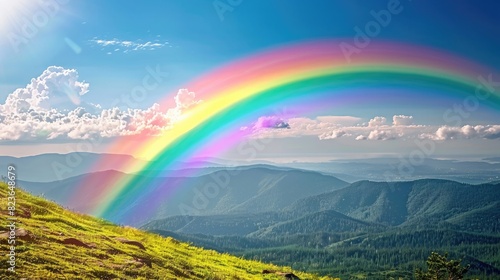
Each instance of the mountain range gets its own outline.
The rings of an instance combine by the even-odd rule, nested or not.
[[[287,167],[318,171],[330,174],[336,176],[341,179],[351,182],[366,180],[377,181],[405,181],[430,178],[448,180],[474,184],[485,183],[500,179],[500,161],[496,158],[472,159],[457,160],[453,159],[443,159],[425,158],[416,164],[412,164],[407,157],[397,157],[385,158],[381,158],[372,158],[341,160],[334,160],[326,162],[295,162],[282,164]]]
[[[197,176],[228,168],[233,168],[252,165],[277,165],[286,168],[309,170],[331,175],[350,183],[363,180],[380,181],[397,181],[433,178],[451,180],[473,184],[484,183],[500,179],[500,160],[496,157],[462,160],[425,158],[421,163],[409,165],[408,159],[395,157],[387,158],[347,159],[340,159],[323,162],[293,162],[277,164],[269,161],[258,160],[248,161],[242,161],[204,157],[194,159],[188,164],[180,164],[181,167],[175,169],[177,177],[190,177],[193,173]],[[70,152],[66,154],[43,154],[31,156],[20,157],[0,156],[0,168],[6,168],[8,164],[16,165],[23,171],[29,170],[29,172],[18,172],[19,179],[26,181],[39,182],[49,182],[61,180],[85,174],[110,170],[114,170],[137,175],[147,176],[154,170],[142,169],[131,170],[123,168],[130,166],[144,166],[149,161],[132,157],[128,155],[112,154],[100,154],[81,151],[83,152]],[[130,163],[124,166],[124,162]],[[400,170],[407,170],[401,173]],[[76,145],[74,150],[78,150]]]
[[[179,239],[212,249],[281,264],[293,262],[295,267],[324,274],[354,277],[344,269],[349,266],[348,271],[364,271],[375,279],[386,279],[388,270],[395,271],[390,277],[411,277],[416,261],[435,250],[448,252],[459,258],[464,257],[472,266],[472,273],[486,279],[500,274],[500,183],[472,185],[446,180],[426,179],[405,182],[383,182],[359,181],[342,188],[299,199],[278,211],[270,211],[262,213],[228,213],[223,215],[177,216],[156,220],[145,224],[142,228],[162,235],[175,236]],[[332,265],[332,261],[344,263]]]
[[[187,213],[194,214],[259,213],[257,212],[275,211],[287,207],[299,199],[345,187],[348,183],[333,177],[316,172],[264,165],[251,165],[238,167],[221,169],[213,167],[214,172],[207,174],[208,170],[202,170],[199,176],[183,177],[159,177],[152,179],[150,186],[163,186],[167,184],[177,187],[180,191],[174,193],[155,211],[155,217],[165,217],[179,215]],[[117,176],[127,179],[140,177],[147,178],[143,175],[126,174],[116,170],[110,170],[81,175],[53,182],[41,182],[19,181],[20,186],[34,194],[43,196],[69,208],[74,209],[86,208],[86,204],[71,205],[71,196],[83,181],[100,182],[109,177]],[[206,186],[214,186],[215,183],[217,194],[212,196]]]
[[[296,269],[345,278],[366,277],[370,279],[411,278],[415,269],[422,266],[422,262],[432,251],[447,252],[454,258],[463,258],[472,268],[470,274],[481,279],[494,279],[500,272],[500,184],[495,163],[433,161],[429,170],[439,165],[451,168],[457,164],[463,168],[485,168],[482,175],[469,181],[488,181],[488,183],[467,183],[441,179],[422,179],[402,181],[384,181],[362,180],[351,182],[355,177],[370,177],[392,164],[393,160],[367,160],[367,164],[342,163],[353,171],[358,167],[359,174],[343,175],[344,180],[338,179],[325,162],[319,172],[311,170],[316,164],[299,164],[292,166],[276,166],[265,164],[253,164],[229,167],[214,159],[201,159],[198,165],[194,164],[185,169],[173,170],[168,177],[152,178],[151,185],[173,184],[177,190],[165,200],[149,219],[139,221],[133,225],[164,236],[168,236],[203,247],[252,259],[256,259],[281,265],[290,265]],[[98,183],[109,176],[121,176],[125,178],[149,178],[148,170],[127,174],[117,170],[102,170],[49,182],[18,181],[23,188],[34,194],[40,194],[70,209],[69,198],[83,179]]]
[[[9,224],[5,223],[0,226],[0,248],[5,256],[0,265],[0,278],[5,280],[24,279],[212,279],[267,279],[271,280],[288,279],[309,279],[336,280],[293,270],[289,267],[283,267],[245,259],[202,249],[169,237],[165,238],[130,227],[119,226],[104,220],[72,212],[42,198],[36,197],[16,188],[12,188],[16,199],[16,209],[13,216],[7,210],[7,197],[12,197],[9,187],[6,183],[0,181],[0,217],[5,221],[10,220]]]

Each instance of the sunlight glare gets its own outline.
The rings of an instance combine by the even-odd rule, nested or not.
[[[21,29],[23,22],[29,20],[27,16],[30,10],[34,9],[34,7],[39,7],[38,2],[26,0],[0,0],[0,34],[7,34],[10,32],[17,32],[20,27]]]

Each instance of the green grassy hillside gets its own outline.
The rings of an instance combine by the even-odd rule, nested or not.
[[[16,188],[16,216],[15,274],[9,271],[8,255],[11,249],[8,240],[9,233],[8,187],[5,183],[0,183],[0,210],[2,222],[0,228],[0,237],[2,257],[0,264],[0,279],[182,279],[286,279],[278,273],[262,274],[263,270],[282,272],[292,272],[302,279],[333,279],[294,271],[287,267],[280,267],[255,261],[246,260],[233,256],[199,248],[151,233],[147,233],[134,228],[118,226],[106,221],[85,215],[74,213],[44,199],[33,196]]]

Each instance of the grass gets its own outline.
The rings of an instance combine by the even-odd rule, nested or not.
[[[134,228],[115,225],[107,221],[67,210],[56,204],[30,194],[16,187],[16,227],[27,231],[27,236],[16,236],[16,258],[15,273],[8,271],[7,255],[11,249],[4,235],[1,241],[0,279],[157,279],[235,279],[285,279],[281,276],[273,274],[262,274],[262,270],[273,270],[283,272],[292,272],[302,279],[334,279],[296,271],[288,267],[281,267],[256,261],[252,261],[233,256],[195,247],[189,244],[180,242],[170,237],[165,238],[155,234],[142,231]],[[1,217],[0,232],[8,232],[8,184],[0,182],[0,211]],[[81,242],[80,246],[69,244],[63,244],[63,240],[71,240],[71,237]],[[136,244],[124,243],[123,239],[130,241],[136,241],[145,246],[145,251]]]

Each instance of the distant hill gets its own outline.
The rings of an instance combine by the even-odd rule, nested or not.
[[[71,197],[75,192],[78,187],[80,187],[82,182],[86,179],[92,180],[92,182],[102,182],[107,178],[111,176],[122,176],[125,178],[130,178],[133,176],[114,170],[103,171],[80,175],[62,180],[50,182],[35,182],[18,180],[18,184],[24,189],[35,195],[40,195],[59,204],[72,209],[78,208],[77,205],[70,205],[69,201]]]
[[[55,204],[28,194],[18,189],[16,193],[16,227],[15,275],[6,269],[11,266],[5,260],[0,263],[0,279],[161,279],[286,279],[277,273],[262,275],[264,270],[295,274],[302,279],[319,279],[320,277],[310,274],[294,271],[288,267],[280,267],[255,261],[251,261],[194,247],[171,238],[163,238],[158,235],[144,232],[134,228],[118,226],[106,221],[84,215],[73,213]],[[4,223],[0,228],[0,250],[6,254],[12,250],[5,240],[9,235],[9,227]],[[0,209],[7,209],[7,194],[8,186],[4,183],[0,183]],[[0,210],[1,219],[6,221],[9,214],[4,210]]]
[[[186,179],[182,184],[193,191],[184,188],[184,192],[193,193],[185,201],[179,200],[177,204],[163,204],[163,212],[168,213],[179,213],[179,205],[183,203],[193,209],[192,199],[195,199],[194,190],[202,190],[208,184],[216,182],[218,177],[222,182],[227,177],[227,183],[220,184],[220,193],[215,197],[210,199],[208,205],[200,212],[194,211],[189,214],[200,214],[204,215],[213,214],[242,213],[258,213],[279,210],[302,198],[345,187],[348,183],[331,176],[324,175],[316,172],[280,168],[261,165],[257,166],[248,166],[214,172],[209,175]]]
[[[495,161],[499,158],[490,158],[483,161],[440,159],[425,158],[421,164],[413,166],[411,174],[405,175],[398,171],[401,166],[402,162],[400,158],[394,157],[392,158],[370,158],[342,160],[334,160],[327,162],[320,162],[316,163],[302,162],[287,163],[286,166],[293,168],[297,168],[320,171],[330,174],[340,174],[339,177],[351,182],[364,180],[379,181],[405,181],[434,178],[474,184],[490,182],[500,174],[500,161]]]
[[[500,157],[487,157],[489,158],[485,158],[482,160],[486,161],[498,163],[500,163]]]
[[[238,166],[222,165],[216,163],[206,162],[195,162],[185,166],[189,166],[173,170],[172,173],[175,174],[175,177],[196,177],[200,176],[205,175],[219,171],[237,171],[246,170],[260,167],[275,170],[287,171],[290,170],[298,170],[296,169],[287,167],[283,167],[265,164],[255,164]],[[149,176],[151,174],[162,174],[165,170],[142,170],[131,175]]]
[[[316,172],[262,165],[257,165],[221,169],[208,174],[190,177],[163,177],[155,178],[151,181],[150,186],[172,186],[180,190],[167,198],[156,212],[154,218],[160,218],[182,214],[197,215],[210,215],[234,213],[259,213],[280,210],[303,198],[339,189],[348,185],[348,183],[333,177]],[[83,180],[88,180],[92,182],[100,182],[111,176],[118,176],[128,178],[145,176],[125,174],[118,171],[109,170],[101,172],[86,174],[58,181],[46,183],[19,181],[19,184],[29,191],[35,194],[41,194],[45,197],[72,209],[80,209],[82,205],[71,205],[68,200]],[[206,186],[216,185],[217,189],[216,195],[206,195]],[[206,202],[202,209],[199,209],[198,201]]]
[[[257,258],[279,264],[294,263],[297,268],[324,274],[336,275],[347,278],[363,275],[371,279],[404,278],[411,278],[417,262],[424,259],[433,251],[448,252],[455,258],[466,258],[472,269],[470,275],[480,275],[479,279],[495,279],[494,275],[500,274],[500,256],[498,244],[500,236],[500,184],[489,184],[471,185],[445,180],[426,179],[406,182],[382,182],[360,181],[343,188],[306,197],[276,212],[194,216],[178,216],[152,221],[144,225],[144,229],[161,234],[174,235],[180,239],[223,252],[228,252],[250,258]],[[361,270],[367,272],[363,274],[353,272]]]
[[[218,204],[214,209],[219,213],[254,213],[280,210],[290,205],[299,199],[345,187],[348,183],[334,177],[321,174],[313,171],[293,170],[279,170],[262,167],[255,168],[244,170],[239,174],[231,178],[231,185]],[[233,205],[234,200],[238,202]],[[218,175],[217,171],[214,175]]]
[[[263,238],[274,237],[278,235],[287,235],[310,234],[321,232],[350,233],[355,234],[359,232],[379,232],[385,230],[384,226],[379,225],[354,219],[332,210],[326,210],[307,215],[300,218],[271,225],[268,227],[257,231],[248,235],[248,237],[256,237]]]
[[[176,216],[150,222],[142,227],[151,231],[157,229],[174,231],[187,234],[234,235],[265,238],[267,236],[303,234],[318,232],[372,232],[381,231],[390,226],[409,227],[417,229],[442,228],[496,234],[500,233],[500,187],[491,184],[471,185],[443,180],[418,180],[409,182],[397,182],[391,183],[363,181],[354,183],[345,188],[312,196],[299,200],[281,211],[270,211],[263,213],[253,213],[249,211],[244,214],[210,215],[198,216]]]
[[[464,161],[435,159],[427,158],[420,166],[414,166],[415,170],[409,177],[401,176],[397,169],[401,162],[399,158],[379,158],[340,160],[335,160],[327,162],[296,162],[279,164],[282,168],[311,170],[334,176],[343,180],[350,182],[365,180],[380,181],[394,181],[413,180],[427,178],[437,178],[469,183],[483,183],[497,180],[500,173],[500,161],[498,157],[491,157],[478,161]],[[144,176],[149,176],[153,170],[122,170],[121,163],[130,162],[125,166],[133,166],[135,162],[141,166],[148,161],[127,155],[113,154],[101,154],[90,152],[81,152],[77,150],[92,150],[89,143],[82,146],[76,145],[72,148],[73,152],[62,154],[49,153],[31,156],[20,157],[0,156],[0,167],[5,169],[8,164],[14,164],[26,172],[19,172],[19,179],[26,181],[39,182],[51,182],[90,173],[113,170]],[[243,167],[261,165],[267,168],[277,163],[262,161],[240,161],[205,157],[192,159],[188,164],[180,162],[179,167],[170,171],[176,171],[176,177],[187,177],[204,175],[220,170],[231,169]]]
[[[176,216],[152,221],[141,227],[147,230],[154,230],[158,229],[190,234],[201,234],[217,236],[223,235],[228,236],[234,235],[241,236],[245,236],[262,228],[266,228],[283,221],[286,221],[292,218],[290,215],[274,212],[267,213],[247,214],[218,215],[208,216]]]
[[[465,213],[486,207],[490,207],[498,202],[500,198],[500,189],[497,185],[489,184],[471,185],[445,180],[435,180],[426,179],[408,182],[380,182],[362,181],[354,183],[345,188],[327,193],[306,198],[285,209],[298,214],[311,213],[326,210],[334,210],[357,219],[393,226],[401,225],[415,221],[426,222],[431,224],[437,221],[444,221]],[[458,223],[459,219],[450,220]]]
[[[134,165],[141,166],[149,161],[133,157],[129,155],[85,152],[71,152],[66,154],[49,153],[31,156],[20,157],[0,156],[0,168],[6,169],[8,164],[12,164],[18,166],[20,170],[26,172],[19,172],[19,179],[24,181],[39,182],[52,182],[91,173],[113,170],[146,176],[150,175],[150,170],[127,170],[123,169],[123,163],[128,162],[125,166],[129,167]],[[200,172],[204,172],[204,168],[213,169],[208,172],[212,172],[224,168],[225,168],[224,161],[210,158],[201,158],[191,161],[183,167],[181,171],[187,175],[180,174],[175,176],[179,177],[188,176],[188,174],[193,174],[200,175]],[[75,150],[82,149],[82,147],[74,145]],[[184,169],[192,169],[190,171]]]
[[[146,162],[128,155],[110,154],[101,154],[85,152],[71,152],[73,153],[63,154],[48,153],[39,155],[20,157],[0,156],[0,168],[6,171],[7,165],[13,164],[18,167],[18,175],[20,180],[36,182],[49,182],[66,179],[72,177],[78,176],[86,173],[99,172],[118,168],[119,163],[128,162],[135,162],[139,163]],[[105,159],[103,164],[96,164],[100,159]]]

